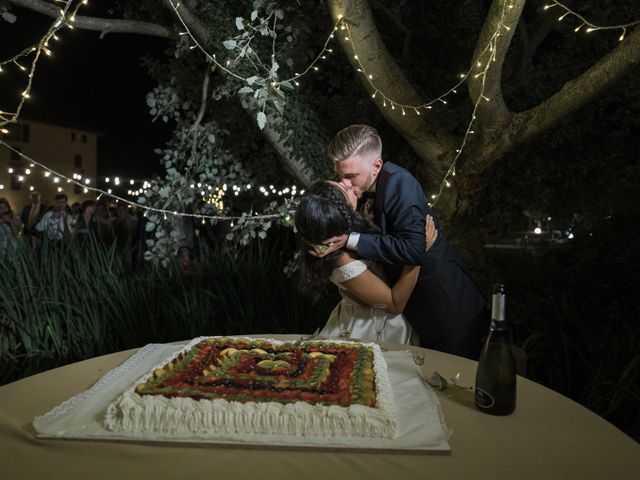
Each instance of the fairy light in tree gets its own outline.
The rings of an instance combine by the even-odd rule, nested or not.
[[[14,64],[23,72],[29,72],[27,87],[21,92],[21,101],[14,113],[0,111],[0,126],[17,121],[24,102],[30,98],[31,85],[36,65],[42,52],[49,56],[52,52],[49,46],[49,41],[59,39],[56,33],[62,26],[74,27],[68,22],[73,22],[80,6],[87,4],[86,0],[78,3],[74,9],[70,11],[72,0],[55,0],[65,5],[60,11],[60,16],[54,22],[47,33],[38,44],[27,48],[13,57],[0,63],[0,73],[7,64]],[[382,100],[383,107],[389,105],[393,111],[398,106],[403,116],[410,112],[420,116],[420,109],[431,109],[434,103],[439,102],[446,104],[445,96],[456,93],[456,88],[466,81],[473,68],[459,75],[460,79],[458,83],[441,95],[431,101],[418,105],[408,105],[392,99],[376,86],[373,75],[367,72],[356,52],[354,58],[358,65],[357,69],[370,85],[373,99]],[[490,64],[495,60],[496,38],[502,28],[509,31],[511,27],[503,24],[501,19],[494,35],[483,52],[479,54],[480,59],[488,50],[491,54],[490,60],[484,65],[484,69],[473,77],[482,78],[481,91],[474,106],[473,115],[465,134],[460,148],[457,150],[451,166],[441,184],[438,194],[431,197],[437,200],[442,192],[443,188],[450,187],[452,183],[447,178],[455,176],[455,167],[469,136],[474,133],[472,126],[479,103],[483,100],[487,102],[491,100],[484,94],[484,80]],[[620,25],[603,26],[594,24],[559,1],[554,1],[544,9],[555,7],[565,10],[558,20],[573,16],[582,22],[574,30],[578,31],[585,27],[584,31],[607,30],[618,29],[622,31],[619,40],[623,40],[627,28],[639,24],[640,20]],[[333,51],[328,45],[335,37],[338,27],[346,32],[344,39],[351,42],[355,52],[356,46],[352,40],[353,36],[350,31],[348,23],[340,16],[325,43],[321,52],[305,70],[286,80],[299,86],[298,79],[311,70],[318,70],[317,63]],[[215,55],[209,55],[191,33],[179,13],[179,3],[172,4],[173,9],[186,30],[180,35],[188,35],[195,45],[190,48],[197,47],[215,64],[225,72],[244,82],[248,83],[246,78],[236,74],[219,63]],[[31,54],[35,54],[29,69],[20,64],[18,60]],[[279,81],[270,75],[272,88],[279,88],[283,81]],[[136,205],[144,209],[162,211],[127,201],[130,205]],[[78,174],[76,179],[66,181],[78,184],[83,178]],[[46,177],[50,176],[51,170],[45,166],[38,164],[44,168]],[[267,197],[270,193],[265,189],[260,191]],[[219,218],[215,216],[198,216],[204,218]],[[107,193],[91,187],[90,189],[101,193]],[[9,133],[7,129],[0,129],[3,134]],[[505,6],[507,10],[513,8],[512,4]],[[482,63],[478,62],[477,67],[482,69]],[[55,177],[53,182],[58,182],[59,178]],[[285,194],[284,189],[277,194]],[[234,194],[237,195],[239,191],[234,189]],[[58,177],[67,178],[58,173]],[[271,188],[271,193],[275,194],[275,190]],[[109,182],[108,176],[104,181]],[[271,59],[275,59],[275,52]],[[117,177],[116,184],[120,184]],[[84,184],[88,184],[87,178]],[[197,216],[191,214],[186,216]]]
[[[568,16],[573,17],[581,23],[573,30],[576,32],[580,31],[584,26],[585,33],[590,33],[594,31],[615,30],[620,30],[621,33],[618,39],[619,41],[623,41],[625,37],[627,29],[636,25],[640,24],[640,20],[635,21],[623,24],[603,26],[595,24],[587,19],[583,16],[570,8],[562,2],[553,0],[552,3],[545,5],[543,10],[548,10],[552,8],[557,7],[564,12],[558,17],[558,21],[563,21]]]
[[[384,108],[389,107],[394,111],[398,106],[404,117],[408,111],[420,115],[420,109],[431,109],[434,103],[439,102],[443,104],[447,103],[445,99],[448,95],[457,93],[456,89],[465,82],[474,69],[473,65],[467,72],[459,74],[459,82],[439,96],[430,101],[419,104],[408,104],[395,100],[385,93],[374,81],[373,75],[369,73],[360,59],[354,37],[350,29],[348,21],[339,16],[339,31],[345,31],[344,40],[350,42],[354,53],[353,58],[356,64],[356,71],[362,74],[364,81],[368,84],[372,99],[377,100]],[[512,3],[503,7],[502,14],[495,31],[482,52],[478,53],[478,59],[482,58],[488,52],[491,56],[483,66],[483,61],[477,60],[474,66],[483,70],[473,75],[475,80],[482,77],[480,92],[474,103],[473,112],[459,149],[457,149],[451,164],[444,177],[436,194],[431,195],[432,205],[436,203],[445,188],[452,187],[448,177],[454,177],[457,163],[468,140],[469,135],[475,134],[472,126],[476,118],[476,112],[481,101],[489,102],[490,98],[484,95],[486,75],[491,64],[496,60],[497,41],[502,29],[510,31],[511,27],[505,24],[505,17],[508,11],[515,7]],[[586,25],[588,32],[599,30],[609,30],[618,29],[623,31],[618,40],[623,41],[627,28],[640,24],[640,20],[619,25],[606,26],[596,25],[558,1],[553,1],[552,5],[546,5],[545,9],[557,6],[565,10],[564,14],[559,17],[560,21],[569,15],[576,17],[582,22],[575,31]]]
[[[272,69],[266,67],[260,62],[257,63],[262,67],[268,78],[269,83],[273,89],[277,89],[290,86],[291,82],[297,86],[300,86],[298,79],[312,70],[317,71],[320,69],[317,65],[321,60],[325,60],[328,54],[332,53],[333,49],[329,48],[329,43],[334,39],[334,35],[342,19],[338,19],[331,32],[325,41],[322,50],[306,68],[300,73],[295,73],[294,76],[284,80],[280,80],[274,76]],[[227,59],[224,64],[220,63],[215,54],[210,54],[195,37],[180,14],[180,3],[169,2],[185,31],[179,33],[179,35],[188,35],[193,44],[190,49],[198,48],[208,59],[224,72],[232,76],[243,83],[250,86],[254,83],[250,80],[254,76],[244,77],[230,70],[231,60]],[[275,61],[275,49],[272,58],[272,62]]]
[[[339,30],[346,30],[344,40],[350,42],[354,53],[353,58],[357,65],[356,70],[361,73],[365,81],[373,92],[370,96],[374,99],[379,98],[377,102],[381,102],[383,107],[390,106],[393,111],[398,106],[404,117],[409,110],[420,116],[420,109],[430,110],[436,102],[447,104],[445,99],[448,95],[457,93],[456,89],[466,82],[469,76],[476,67],[482,70],[473,76],[482,79],[479,93],[476,99],[471,117],[460,146],[457,150],[447,171],[441,183],[437,194],[431,194],[431,206],[435,205],[444,189],[451,186],[450,177],[455,176],[455,168],[470,135],[474,133],[472,126],[476,118],[476,113],[478,106],[482,100],[489,101],[488,97],[484,95],[486,75],[497,54],[497,40],[504,25],[506,13],[514,6],[510,4],[504,6],[496,28],[483,50],[479,53],[477,58],[482,59],[488,52],[489,58],[483,66],[481,59],[471,63],[471,67],[466,72],[459,74],[459,81],[444,93],[427,102],[419,104],[406,104],[391,98],[380,89],[374,81],[374,76],[367,71],[358,54],[357,45],[352,39],[354,38],[347,21],[343,21]],[[344,20],[341,16],[339,21]]]
[[[491,101],[485,94],[486,80],[488,71],[496,59],[497,53],[497,43],[501,30],[505,25],[506,17],[508,12],[513,6],[509,4],[503,7],[497,26],[487,45],[477,58],[482,59],[488,51],[489,57],[483,64],[481,60],[476,61],[475,67],[483,69],[473,78],[481,78],[480,90],[474,103],[470,119],[460,145],[452,159],[451,163],[442,180],[436,194],[432,194],[430,205],[434,207],[442,194],[445,188],[450,188],[452,185],[450,178],[455,176],[457,162],[461,156],[470,136],[474,134],[473,126],[477,117],[476,116],[477,111],[482,101]]]
[[[394,111],[398,106],[403,115],[410,111],[420,116],[420,110],[425,109],[431,109],[434,103],[439,102],[446,104],[444,98],[449,95],[457,93],[456,89],[464,83],[471,70],[459,75],[459,81],[445,92],[432,100],[419,104],[407,104],[394,99],[387,95],[377,84],[374,80],[374,75],[367,71],[357,52],[357,46],[353,39],[353,34],[351,33],[348,21],[341,17],[339,21],[341,24],[339,28],[348,32],[343,38],[351,44],[354,52],[353,58],[357,64],[356,71],[362,74],[365,81],[369,86],[369,90],[372,91],[371,98],[380,100],[384,108],[388,106]]]
[[[31,91],[34,74],[41,55],[44,52],[47,57],[53,55],[49,46],[49,40],[54,37],[56,32],[75,18],[75,14],[84,3],[79,3],[71,10],[72,0],[65,0],[59,3],[64,4],[60,11],[60,16],[56,18],[46,33],[37,44],[31,46],[24,49],[20,52],[7,60],[0,62],[0,72],[7,64],[15,64],[23,73],[28,71],[27,78],[27,85],[20,94],[20,99],[15,111],[11,113],[7,112],[0,113],[0,126],[16,122],[26,101],[31,98]],[[33,58],[28,69],[19,63],[18,59],[25,58],[33,54]]]

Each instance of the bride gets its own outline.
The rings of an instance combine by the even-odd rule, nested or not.
[[[405,266],[399,278],[392,287],[383,280],[382,265],[367,259],[361,259],[352,251],[341,249],[322,257],[317,256],[328,247],[321,242],[325,239],[355,231],[365,233],[378,233],[378,229],[368,218],[356,211],[357,197],[351,188],[342,183],[321,180],[310,187],[300,202],[295,215],[295,225],[302,242],[300,258],[300,289],[316,302],[330,282],[337,286],[342,297],[340,303],[333,309],[326,324],[319,332],[320,336],[339,337],[344,328],[345,319],[350,323],[349,336],[360,340],[375,342],[377,337],[372,319],[371,304],[385,304],[388,315],[383,337],[385,341],[419,345],[419,339],[402,313],[417,281],[420,266]],[[425,232],[427,248],[435,242],[437,233],[431,217],[427,217]]]

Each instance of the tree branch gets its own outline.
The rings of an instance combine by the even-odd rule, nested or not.
[[[147,22],[126,20],[122,19],[110,19],[91,17],[76,15],[73,24],[76,28],[87,30],[103,32],[101,34],[112,33],[129,33],[168,38],[175,36],[171,30],[163,26]],[[12,4],[29,9],[53,18],[60,18],[60,9],[54,5],[41,0],[7,0]]]
[[[203,81],[201,99],[201,104],[197,115],[192,128],[193,135],[191,155],[194,159],[196,155],[197,142],[198,136],[198,130],[207,108],[207,101],[209,96],[209,92],[210,70],[208,66],[207,67]]]
[[[503,79],[504,91],[507,93],[514,92],[527,81],[532,59],[540,44],[558,24],[557,15],[553,10],[542,10],[533,22],[526,24],[522,15],[519,24],[519,29],[521,41],[519,47],[515,49],[505,63]],[[565,5],[571,5],[572,0],[565,0]],[[539,1],[539,10],[545,2]]]
[[[468,79],[469,93],[474,104],[478,101],[481,93],[491,101],[480,101],[476,114],[480,131],[484,133],[500,127],[509,121],[511,114],[505,103],[502,91],[502,69],[507,50],[508,50],[526,0],[494,0],[488,13],[477,43],[473,58],[474,64]],[[495,45],[495,53],[489,46]],[[487,70],[487,62],[491,63]],[[507,7],[508,2],[513,8]]]
[[[408,28],[404,24],[392,11],[385,6],[378,0],[374,0],[373,3],[374,7],[379,10],[387,16],[402,32],[404,36],[402,54],[403,61],[409,60],[409,49],[413,32]]]
[[[383,43],[366,0],[329,0],[329,8],[334,22],[343,17],[348,21],[351,35],[350,41],[345,39],[344,32],[337,32],[339,40],[354,69],[360,68],[354,56],[358,54],[360,60],[367,72],[373,76],[376,85],[387,97],[408,105],[419,105],[424,102],[411,85]],[[434,178],[440,178],[448,166],[447,161],[448,155],[458,147],[458,138],[445,130],[434,113],[423,110],[419,116],[412,110],[403,115],[400,108],[393,109],[383,106],[383,100],[379,94],[374,100],[377,107],[388,122],[401,134],[423,161],[427,174]],[[357,74],[370,95],[374,93],[373,88],[363,75]],[[355,45],[358,51],[353,50]]]
[[[194,15],[191,12],[183,2],[179,2],[179,0],[163,0],[163,2],[168,9],[175,15],[174,6],[175,5],[179,4],[178,11],[180,16],[191,32],[202,46],[208,51],[210,52],[214,49],[209,40],[209,36],[206,29],[200,20]]]
[[[401,30],[404,35],[411,35],[411,32],[397,16],[393,14],[393,12],[385,6],[378,0],[374,0],[373,3],[375,8],[380,10],[383,13]]]
[[[565,84],[559,91],[532,109],[513,115],[510,123],[481,145],[472,153],[478,156],[473,163],[473,168],[466,173],[479,174],[491,166],[495,161],[503,156],[516,145],[529,142],[538,135],[551,128],[596,98],[640,63],[640,27],[636,27],[630,35],[613,50],[581,75]]]
[[[268,121],[266,126],[260,131],[264,138],[269,142],[279,155],[282,162],[286,169],[298,180],[307,187],[315,180],[313,169],[307,163],[305,159],[297,156],[291,147],[285,143],[287,139],[278,133],[278,129],[292,132],[284,126],[282,116]],[[200,20],[181,2],[178,10],[182,19],[192,33],[197,39],[200,44],[209,52],[214,51],[212,46],[206,29]],[[261,110],[251,101],[249,101],[246,111],[254,123],[257,114]],[[173,11],[173,5],[172,0],[163,0],[166,7]]]
[[[284,137],[277,131],[286,128],[282,116],[276,117],[270,114],[266,125],[261,132],[263,136],[273,147],[279,155],[285,168],[306,187],[310,186],[317,179],[313,171],[308,165],[304,158],[297,156],[293,150],[293,148],[286,144],[287,138],[294,133],[289,129],[286,137]],[[250,107],[246,111],[255,122],[256,115],[259,109]]]
[[[515,115],[513,121],[520,134],[517,139],[518,143],[528,142],[534,137],[557,124],[564,118],[572,114],[594,99],[638,65],[640,61],[640,27],[636,27],[631,34],[612,51],[577,78],[566,83],[561,90],[542,103],[532,109]]]

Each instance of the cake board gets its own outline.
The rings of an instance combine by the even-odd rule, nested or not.
[[[398,413],[398,437],[393,439],[374,438],[366,439],[367,447],[362,447],[363,439],[358,437],[315,437],[260,435],[216,435],[165,433],[139,433],[133,434],[108,431],[103,425],[104,415],[108,405],[128,387],[152,367],[184,346],[174,344],[151,344],[142,348],[121,365],[108,373],[89,389],[62,403],[46,414],[34,419],[33,425],[39,438],[67,440],[81,440],[127,442],[172,446],[209,446],[223,448],[240,448],[297,451],[347,451],[355,453],[450,454],[448,440],[450,433],[446,426],[438,400],[429,386],[425,384],[409,352],[384,352]]]

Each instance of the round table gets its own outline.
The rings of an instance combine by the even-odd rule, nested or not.
[[[474,408],[471,392],[454,387],[437,392],[448,426],[452,431],[450,455],[375,454],[342,452],[265,450],[254,449],[156,445],[128,443],[38,439],[31,424],[34,416],[44,414],[60,403],[88,388],[101,377],[131,356],[137,350],[128,350],[83,361],[49,371],[0,387],[0,478],[8,480],[21,479],[133,479],[146,478],[179,479],[229,478],[292,479],[362,478],[371,479],[460,479],[475,478],[500,479],[640,479],[640,445],[615,427],[577,403],[525,378],[518,377],[518,397],[516,411],[510,416],[498,417],[481,413]],[[460,383],[472,385],[475,377],[476,362],[439,352],[411,347],[425,354],[424,373],[429,374],[435,370],[447,378],[460,373]],[[390,350],[407,349],[404,345],[384,344]],[[263,335],[268,338],[296,338],[291,336]]]

